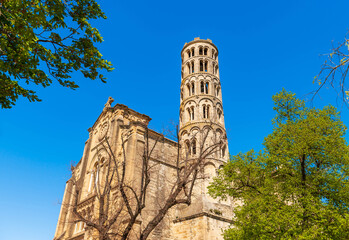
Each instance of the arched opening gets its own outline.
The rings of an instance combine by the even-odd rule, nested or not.
[[[187,51],[188,58],[192,57],[191,56],[191,52],[189,51]]]
[[[200,60],[200,70],[201,72],[205,70],[202,69],[204,68],[203,62],[204,61]]]
[[[206,116],[206,105],[203,105],[203,118],[206,118],[207,114]]]
[[[224,158],[226,153],[226,146],[224,145],[221,150],[221,157]]]
[[[195,49],[193,48],[191,49],[192,53],[192,56],[195,56]]]
[[[190,86],[191,85],[187,84],[188,96],[191,96],[191,91]]]
[[[219,96],[220,90],[220,88],[218,86],[216,89],[216,96]]]
[[[189,141],[187,141],[185,142],[186,148],[186,152],[189,154],[187,155],[191,155],[191,150]]]
[[[202,80],[200,84],[201,92],[202,93],[204,93],[205,90],[204,91],[204,87],[205,89],[203,81]]]
[[[206,47],[204,50],[204,55],[207,55],[208,49]]]
[[[207,81],[205,84],[205,93],[208,94],[209,90],[209,84]]]
[[[199,49],[199,55],[203,55],[203,48],[201,46]]]
[[[212,50],[212,58],[214,58],[215,54],[215,50],[213,48]]]
[[[210,107],[211,106],[207,105],[207,114],[206,112],[207,118],[210,118]]]
[[[195,93],[195,86],[193,81],[191,84],[192,95],[196,94]]]
[[[196,142],[195,138],[192,142],[192,154],[195,155],[196,153]]]
[[[191,109],[191,120],[194,120],[195,115],[194,114],[194,106],[192,106]]]
[[[222,110],[218,108],[217,111],[218,119],[220,119],[222,114]]]
[[[204,65],[204,71],[207,72],[208,68],[208,62],[206,61]]]
[[[194,73],[194,62],[191,62],[191,73]]]

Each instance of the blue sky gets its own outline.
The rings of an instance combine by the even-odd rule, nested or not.
[[[349,28],[348,15],[349,1],[305,1],[181,1],[116,1],[106,0],[99,3],[109,19],[95,21],[94,25],[99,29],[105,41],[100,46],[101,53],[114,64],[115,70],[107,74],[108,84],[87,80],[75,73],[73,77],[81,88],[75,91],[63,88],[55,84],[46,89],[36,88],[43,102],[31,103],[21,98],[13,109],[0,111],[0,159],[3,171],[0,175],[1,196],[0,201],[0,240],[44,240],[53,238],[65,184],[69,177],[70,163],[80,161],[88,134],[87,130],[96,120],[109,96],[137,111],[149,115],[152,119],[150,127],[160,131],[174,121],[178,123],[180,74],[180,52],[184,44],[196,38],[210,38],[220,51],[219,58],[224,110],[230,153],[235,154],[252,149],[261,149],[263,140],[272,130],[271,120],[274,116],[272,95],[284,88],[305,99],[309,98],[308,94],[317,87],[311,83],[325,58],[319,55],[330,52],[331,44],[342,41]],[[331,90],[324,89],[314,103],[317,107],[331,103],[336,105],[336,97]],[[349,125],[347,110],[343,109],[342,120]]]

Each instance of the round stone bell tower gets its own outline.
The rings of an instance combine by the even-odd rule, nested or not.
[[[193,136],[207,127],[211,128],[212,133],[210,137],[217,139],[223,143],[221,149],[215,153],[214,159],[216,160],[215,167],[220,166],[219,162],[225,162],[228,158],[228,153],[226,137],[226,132],[224,122],[224,116],[222,100],[221,86],[219,74],[218,53],[217,48],[210,39],[205,40],[196,37],[195,40],[185,44],[181,52],[182,60],[180,103],[180,128],[179,133],[181,145],[186,147],[193,156],[197,151],[197,140]]]

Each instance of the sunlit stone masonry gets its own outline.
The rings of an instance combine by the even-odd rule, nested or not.
[[[89,130],[89,137],[85,143],[85,147],[82,158],[72,170],[72,178],[67,181],[54,239],[66,240],[71,239],[82,240],[98,239],[98,232],[78,219],[74,213],[74,209],[86,219],[92,219],[98,216],[100,203],[96,191],[97,186],[105,186],[103,175],[107,172],[111,151],[115,156],[116,162],[125,162],[125,182],[135,187],[136,191],[141,178],[141,170],[145,146],[155,146],[149,159],[150,170],[149,175],[151,180],[147,189],[145,207],[136,222],[128,239],[138,239],[141,231],[163,205],[177,178],[179,172],[198,158],[202,152],[215,145],[214,151],[200,164],[198,176],[193,189],[191,205],[180,204],[172,207],[157,227],[153,230],[148,239],[155,240],[215,240],[222,239],[222,230],[230,225],[232,214],[230,201],[222,202],[211,198],[207,193],[207,187],[223,163],[228,160],[228,148],[225,128],[221,86],[219,74],[218,49],[210,39],[205,40],[197,38],[185,44],[181,52],[182,61],[180,95],[178,142],[167,138],[162,134],[147,128],[150,117],[135,111],[122,104],[111,106],[113,99],[109,98],[100,115]],[[109,231],[116,234],[110,239],[122,239],[118,235],[127,224],[130,219],[126,213],[120,213],[120,217]],[[108,212],[112,214],[118,209],[121,201],[115,190],[117,186],[112,184],[111,202]],[[111,148],[106,148],[108,142]],[[131,204],[135,203],[133,198]]]

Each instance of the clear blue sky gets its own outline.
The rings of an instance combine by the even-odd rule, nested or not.
[[[44,100],[40,103],[31,103],[21,98],[13,109],[0,111],[0,159],[2,166],[0,177],[0,240],[44,240],[53,238],[65,184],[69,176],[70,163],[79,161],[82,155],[84,144],[88,137],[87,129],[92,125],[101,112],[108,97],[112,96],[115,100],[151,117],[151,127],[157,131],[178,119],[180,75],[180,52],[185,42],[191,41],[196,37],[212,39],[220,51],[219,57],[225,118],[231,155],[251,149],[261,149],[264,137],[272,131],[271,120],[274,115],[271,96],[284,87],[303,98],[316,87],[312,83],[313,77],[317,74],[324,59],[319,55],[330,51],[332,41],[337,42],[343,39],[349,28],[348,13],[349,1],[296,0],[290,1],[181,1],[116,1],[99,1],[108,18],[95,22],[105,41],[100,47],[102,54],[115,65],[115,70],[107,75],[108,84],[86,80],[79,74],[74,74],[74,78],[82,87],[75,92],[55,85],[46,89],[38,89],[39,96]],[[325,90],[316,102],[317,107],[336,102],[335,95]],[[346,111],[342,116],[345,123],[349,124]]]

